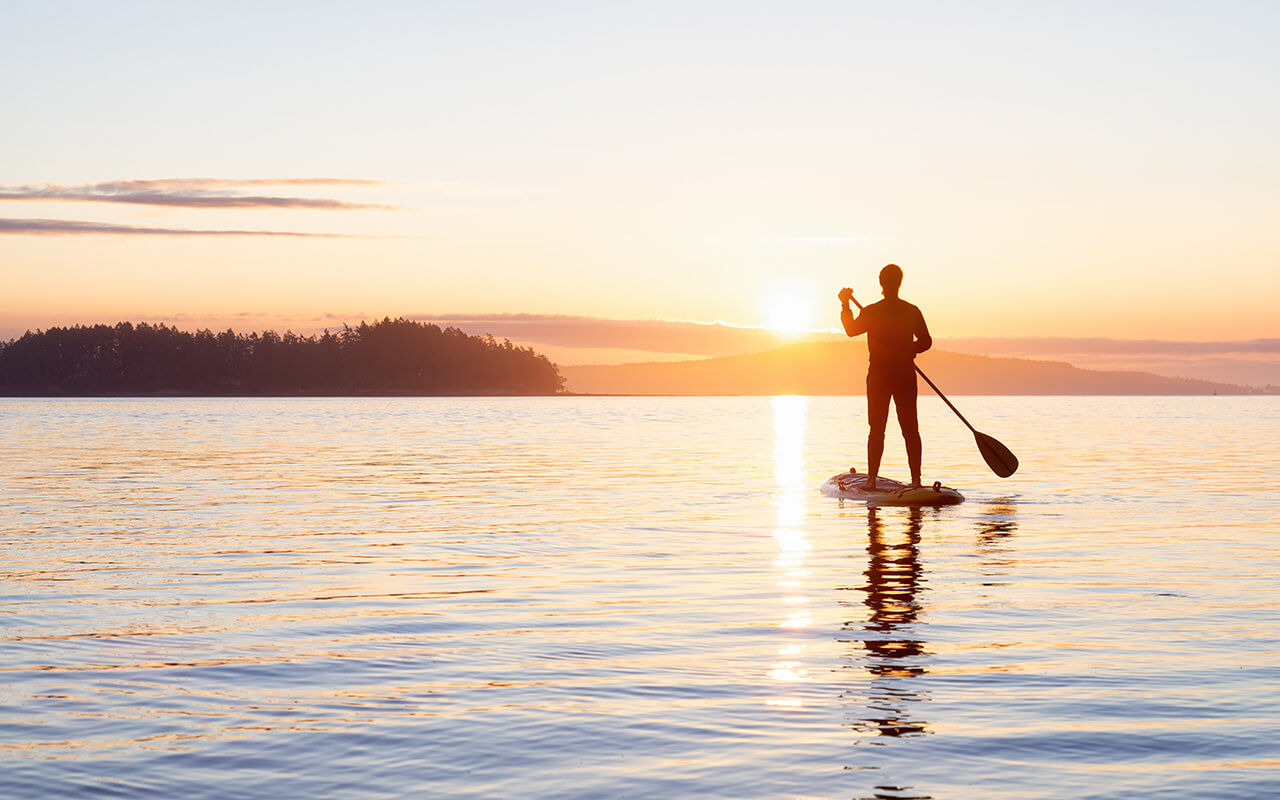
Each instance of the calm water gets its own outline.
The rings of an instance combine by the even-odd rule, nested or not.
[[[927,475],[965,491],[966,504],[928,512],[843,505],[816,493],[823,479],[863,460],[862,398],[732,398],[0,400],[0,798],[704,798],[1243,798],[1280,796],[1280,398],[957,398],[970,420],[1021,456],[1021,472],[1004,482],[985,470],[969,433],[935,400],[922,401]],[[891,433],[884,473],[904,476],[900,440]]]

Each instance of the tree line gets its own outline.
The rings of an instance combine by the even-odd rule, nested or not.
[[[564,385],[556,365],[531,349],[427,323],[385,318],[381,321],[305,337],[290,332],[236,333],[230,329],[216,334],[206,329],[191,333],[161,324],[133,323],[49,328],[0,344],[0,393],[11,395],[179,394],[215,395],[256,394],[404,394],[409,395],[554,394]]]

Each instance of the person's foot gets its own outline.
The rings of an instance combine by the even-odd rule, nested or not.
[[[876,491],[874,492],[885,491],[878,487],[878,479],[874,477],[868,476],[863,482],[862,488],[866,491]]]

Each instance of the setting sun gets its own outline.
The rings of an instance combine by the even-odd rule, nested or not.
[[[796,334],[812,330],[816,319],[815,308],[811,298],[795,293],[786,293],[769,297],[766,302],[766,323],[769,328],[783,334]]]

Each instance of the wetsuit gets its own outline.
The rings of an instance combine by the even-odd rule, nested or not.
[[[870,430],[869,443],[869,459],[873,461],[870,471],[877,470],[882,451],[890,399],[894,402],[913,477],[919,474],[921,448],[917,416],[917,384],[914,363],[914,356],[931,348],[932,340],[923,316],[917,306],[897,298],[887,298],[865,307],[855,320],[851,309],[846,306],[842,309],[841,318],[846,334],[852,337],[865,332],[868,336],[869,366],[866,382]]]

